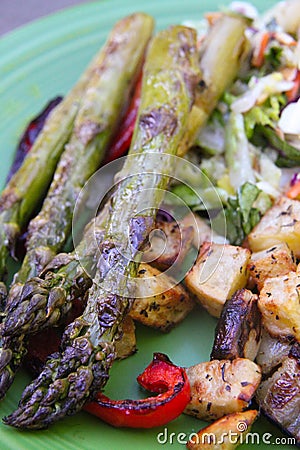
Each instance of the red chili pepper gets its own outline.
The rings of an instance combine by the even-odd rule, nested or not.
[[[146,389],[160,395],[139,400],[113,400],[101,393],[98,393],[95,400],[90,402],[85,405],[84,409],[94,415],[113,426],[118,427],[143,428],[150,428],[164,425],[173,420],[181,414],[190,400],[190,385],[184,368],[174,365],[165,354],[159,353],[154,353],[152,361],[142,374],[138,376],[137,380],[140,385]]]
[[[104,163],[110,162],[124,155],[128,149],[130,145],[133,133],[140,101],[142,81],[142,72],[136,84],[134,93],[127,110],[118,132],[111,145],[109,149]]]

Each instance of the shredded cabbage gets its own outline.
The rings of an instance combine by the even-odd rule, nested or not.
[[[230,115],[226,128],[225,149],[225,158],[229,173],[230,181],[232,186],[237,189],[247,182],[255,183],[255,180],[249,150],[249,143],[245,131],[243,114],[232,112]]]
[[[231,105],[231,110],[237,113],[244,113],[248,111],[252,108],[257,104],[261,103],[273,94],[285,92],[289,90],[293,87],[294,83],[293,82],[284,80],[283,74],[279,72],[274,72],[261,78],[251,77],[249,84],[249,90],[242,95],[237,98]]]

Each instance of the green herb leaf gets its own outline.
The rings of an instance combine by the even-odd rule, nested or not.
[[[285,101],[282,95],[273,95],[266,100],[263,104],[259,106],[255,106],[248,111],[244,115],[244,119],[246,134],[248,139],[251,139],[253,136],[255,127],[258,125],[265,126],[270,126],[271,128],[275,128],[278,121],[281,107],[281,105],[285,103]]]
[[[282,64],[281,59],[283,48],[278,46],[271,46],[268,51],[265,55],[265,63],[267,66],[269,70],[277,70],[281,65]]]
[[[257,224],[259,222],[262,215],[265,211],[261,211],[256,207],[255,203],[262,191],[252,183],[246,182],[239,189],[235,197],[229,197],[225,209],[225,213],[227,233],[227,238],[231,244],[240,245],[251,231]]]

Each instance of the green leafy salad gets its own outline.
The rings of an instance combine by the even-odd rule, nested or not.
[[[191,187],[186,184],[174,184],[172,188],[173,193],[179,196],[195,211],[201,212],[205,209],[216,209],[216,198],[220,199],[224,207],[227,225],[227,237],[231,244],[241,244],[245,238],[272,204],[286,189],[286,185],[290,171],[283,168],[293,168],[300,165],[300,121],[296,118],[300,115],[299,84],[300,45],[298,41],[298,31],[292,8],[288,16],[282,13],[282,4],[278,4],[271,10],[261,16],[251,4],[244,2],[233,2],[227,9],[228,14],[243,16],[247,21],[246,35],[247,41],[239,60],[238,75],[223,93],[206,124],[197,135],[194,148],[184,157],[199,166],[204,175],[195,181],[191,174],[185,174],[186,180],[192,180]],[[202,21],[187,21],[183,24],[197,28],[200,52],[219,13],[208,14]],[[201,83],[205,87],[206,81],[204,72]]]

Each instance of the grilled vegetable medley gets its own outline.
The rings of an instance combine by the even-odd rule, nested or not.
[[[249,2],[234,2],[224,8],[156,32],[152,16],[135,12],[116,23],[106,41],[69,93],[55,99],[30,123],[21,140],[0,201],[0,398],[4,398],[21,366],[33,375],[14,412],[3,418],[4,424],[21,429],[42,429],[83,409],[115,427],[146,428],[163,426],[183,413],[210,423],[186,442],[189,449],[232,449],[245,442],[255,420],[263,414],[291,438],[289,442],[300,446],[300,57],[300,0],[285,0],[261,15]],[[212,316],[215,324],[215,338],[211,345],[210,361],[195,360],[191,367],[182,367],[158,349],[151,363],[137,379],[143,388],[159,395],[137,400],[113,400],[104,393],[114,361],[130,357],[140,348],[134,327],[144,326],[168,334],[193,311],[203,317]],[[83,231],[77,244],[70,249],[74,208],[86,208],[85,185],[98,170],[104,175],[108,163],[125,155],[114,175],[113,187],[104,196],[91,220],[81,216]],[[8,283],[8,261],[12,257],[20,261],[19,268]],[[229,438],[235,432],[235,443]]]

